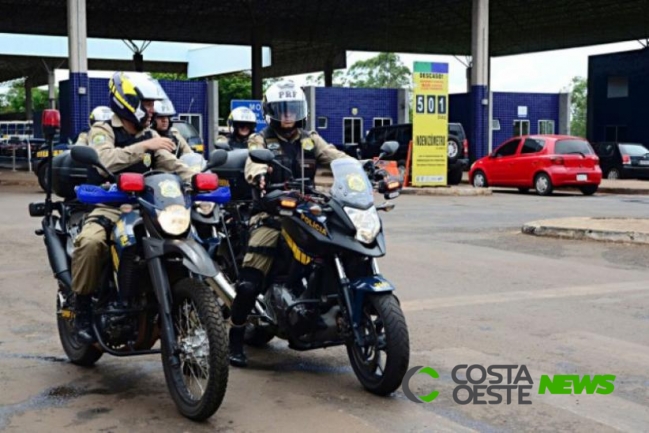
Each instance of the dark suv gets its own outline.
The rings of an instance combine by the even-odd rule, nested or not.
[[[397,141],[399,144],[399,149],[396,154],[389,158],[389,159],[398,161],[399,168],[405,170],[409,142],[412,140],[412,123],[406,124],[402,124],[378,127],[370,129],[366,137],[360,144],[360,152],[361,158],[366,159],[372,158],[378,156],[380,152],[380,146],[387,141]],[[448,123],[448,170],[447,176],[449,185],[456,185],[461,182],[464,169],[468,168],[469,163],[468,156],[468,143],[464,129],[462,125],[458,123]]]
[[[600,142],[591,144],[599,159],[599,164],[601,168],[603,176],[608,179],[638,178],[649,179],[649,150],[641,144],[633,143]]]

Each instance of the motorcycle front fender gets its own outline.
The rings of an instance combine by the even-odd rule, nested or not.
[[[350,280],[349,285],[351,292],[352,290],[351,303],[352,313],[354,322],[359,326],[361,318],[363,305],[366,294],[377,293],[387,293],[395,291],[396,289],[390,282],[381,275],[373,275]]]
[[[220,273],[216,266],[204,248],[196,241],[189,239],[164,239],[146,238],[144,241],[144,253],[147,260],[154,258],[161,257],[169,254],[180,255],[183,261],[183,265],[192,273],[206,277],[214,278]]]

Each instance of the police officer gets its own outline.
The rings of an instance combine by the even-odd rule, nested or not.
[[[90,129],[96,122],[103,122],[108,121],[112,118],[113,114],[112,110],[106,106],[96,106],[92,111],[89,117],[89,123]],[[84,131],[79,134],[75,144],[88,145],[88,132]]]
[[[255,112],[246,107],[238,107],[233,110],[228,118],[228,122],[229,132],[228,136],[219,135],[216,140],[217,144],[221,142],[228,144],[231,149],[246,149],[249,137],[255,130],[257,123]]]
[[[153,129],[162,137],[166,137],[172,140],[176,147],[174,151],[175,156],[178,158],[184,154],[193,152],[193,151],[187,142],[176,128],[171,127],[171,117],[177,114],[171,100],[166,99],[164,100],[154,102],[154,115],[152,125]]]
[[[177,173],[186,181],[190,181],[193,172],[173,155],[177,147],[169,138],[161,137],[149,128],[153,112],[154,101],[166,98],[152,78],[142,73],[116,72],[109,81],[110,107],[114,114],[108,122],[98,122],[93,125],[88,135],[89,145],[97,150],[101,163],[116,175],[122,172],[135,172],[144,173],[153,169]],[[108,256],[108,234],[113,224],[118,220],[120,213],[119,209],[103,206],[98,207],[89,214],[79,235],[76,239],[71,263],[72,277],[72,288],[75,294],[76,307],[75,324],[79,340],[87,344],[93,341],[90,318],[91,295],[99,284],[103,267]],[[105,174],[98,169],[95,175],[103,180]]]
[[[263,102],[263,108],[268,126],[261,133],[250,136],[248,149],[266,148],[271,150],[282,165],[291,169],[294,178],[301,178],[304,169],[304,176],[314,180],[316,172],[316,163],[329,164],[336,159],[350,157],[326,142],[315,132],[304,131],[307,114],[307,104],[304,92],[289,79],[274,84],[267,90]],[[263,289],[264,279],[271,268],[276,247],[280,234],[277,221],[262,211],[251,218],[251,233],[247,253],[244,258],[236,295],[231,312],[230,347],[230,363],[235,366],[246,367],[247,361],[243,347],[246,320],[254,305],[255,299]],[[270,170],[267,165],[254,163],[248,158],[245,168],[246,180],[263,191],[267,183],[279,183],[288,179],[288,173],[284,170]]]

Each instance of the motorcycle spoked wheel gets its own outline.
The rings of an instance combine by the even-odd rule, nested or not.
[[[175,283],[172,289],[173,301],[172,316],[177,346],[180,350],[180,365],[175,367],[170,364],[170,348],[165,344],[165,340],[161,338],[163,368],[170,393],[179,410],[183,416],[196,421],[202,421],[213,415],[221,405],[227,387],[228,375],[228,338],[220,307],[215,296],[205,284],[195,279],[185,278]]]
[[[409,360],[409,339],[407,325],[402,311],[395,296],[391,294],[367,294],[364,299],[360,329],[365,341],[361,347],[353,340],[347,344],[347,350],[351,365],[358,379],[367,390],[378,395],[388,395],[399,387],[408,368]]]
[[[60,293],[66,300],[72,296],[72,292],[59,285],[59,290],[56,297],[57,326],[61,343],[64,350],[67,356],[73,364],[87,367],[95,364],[103,355],[103,351],[99,350],[94,344],[85,344],[78,341],[76,334],[76,329],[74,325],[74,318],[63,318],[61,311],[61,298]]]

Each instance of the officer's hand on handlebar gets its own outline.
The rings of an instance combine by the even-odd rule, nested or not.
[[[261,197],[265,196],[266,190],[266,181],[265,174],[260,174],[262,175],[257,175],[254,182],[258,189],[259,189]]]
[[[172,153],[175,149],[175,145],[171,139],[164,137],[155,137],[145,141],[142,143],[145,149],[154,151],[161,150],[166,150]]]

